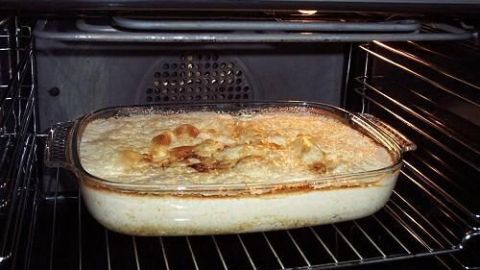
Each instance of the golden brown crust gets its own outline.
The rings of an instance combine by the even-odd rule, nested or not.
[[[310,167],[311,170],[317,173],[321,174],[327,172],[327,165],[321,162],[314,162]]]
[[[172,149],[169,152],[171,156],[172,157],[177,160],[183,160],[192,157],[194,157],[194,146],[180,146]]]
[[[212,139],[207,139],[198,144],[194,146],[193,150],[197,156],[209,158],[212,158],[217,152],[221,151],[226,147],[223,143],[216,141]]]
[[[205,173],[217,170],[222,170],[230,168],[232,165],[232,164],[224,162],[219,162],[215,161],[211,162],[207,162],[203,161],[203,162],[196,163],[188,165],[190,167],[194,169],[198,172],[202,172]]]
[[[96,170],[91,173],[102,178],[120,182],[133,182],[141,184],[174,184],[181,180],[187,184],[269,183],[284,182],[283,178],[298,180],[314,180],[323,175],[332,175],[380,168],[391,161],[386,150],[380,147],[360,133],[335,119],[299,114],[290,114],[280,115],[274,114],[237,116],[233,115],[200,112],[167,116],[152,115],[127,117],[90,123],[93,128],[87,128],[88,140],[81,146],[89,153],[102,152],[103,158],[85,154],[86,160]],[[102,170],[101,164],[105,164],[103,168],[108,167],[109,171]],[[128,127],[117,132],[118,127]]]
[[[133,167],[139,163],[142,159],[142,155],[139,153],[135,151],[131,150],[121,150],[119,154],[120,158],[120,163],[124,166],[128,168]]]
[[[180,137],[181,136],[187,135],[192,138],[196,138],[200,133],[200,130],[194,126],[189,124],[183,124],[179,126],[174,130],[175,135]]]
[[[178,136],[197,136],[200,132],[194,125],[184,124],[177,126],[173,132],[165,131],[152,138],[149,153],[143,154],[129,150],[125,150],[121,153],[123,166],[130,169],[147,165],[149,163],[153,165],[168,166],[178,162],[183,162],[192,158],[199,162],[187,162],[189,167],[203,173],[233,168],[247,170],[262,166],[272,165],[276,161],[270,161],[265,157],[269,151],[289,151],[299,161],[298,165],[303,165],[312,172],[322,175],[332,168],[332,164],[326,160],[325,154],[317,144],[312,136],[299,133],[294,140],[285,145],[278,144],[270,141],[283,137],[279,132],[267,132],[260,124],[253,122],[242,122],[232,128],[233,135],[242,144],[227,145],[213,139],[206,139],[194,145],[186,145],[169,148],[174,139],[174,134]],[[218,134],[219,130],[214,132]]]
[[[267,152],[285,149],[289,149],[294,154],[298,156],[313,173],[323,174],[328,171],[329,167],[328,163],[324,161],[324,154],[318,147],[313,144],[312,140],[309,136],[301,135],[286,147],[275,143],[267,142],[260,140],[253,144],[249,140],[247,144],[233,145],[226,145],[210,138],[192,146],[180,146],[172,148],[167,151],[166,146],[170,145],[172,141],[172,137],[171,132],[163,132],[153,138],[149,153],[144,154],[131,150],[122,150],[120,154],[121,156],[121,162],[127,169],[132,169],[150,164],[150,165],[169,166],[177,162],[187,162],[187,166],[194,169],[198,172],[207,173],[218,170],[225,170],[233,168],[240,170],[249,170],[261,166],[269,166],[271,162],[265,156]],[[188,162],[187,159],[195,159],[197,162]],[[228,150],[235,150],[229,154]]]
[[[155,145],[161,145],[166,146],[171,144],[173,140],[173,133],[171,132],[164,132],[152,138],[151,142]]]

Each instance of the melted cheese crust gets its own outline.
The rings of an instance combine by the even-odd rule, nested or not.
[[[268,112],[232,115],[226,113],[204,112],[165,115],[161,114],[134,115],[95,120],[87,124],[81,138],[80,149],[80,158],[83,168],[93,175],[106,180],[117,182],[143,184],[183,184],[277,183],[298,180],[316,180],[322,175],[331,175],[360,172],[384,168],[393,164],[392,158],[388,151],[368,137],[333,117],[325,115],[314,115],[303,112]]]

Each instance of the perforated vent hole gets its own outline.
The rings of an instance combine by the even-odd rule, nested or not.
[[[146,103],[165,103],[183,101],[189,101],[240,100],[247,100],[252,98],[251,88],[239,65],[227,58],[223,58],[215,53],[205,53],[203,54],[189,54],[180,56],[178,60],[160,64],[158,69],[154,71],[152,78],[152,85],[146,89]]]

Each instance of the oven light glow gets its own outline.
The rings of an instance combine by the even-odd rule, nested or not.
[[[319,11],[315,10],[298,10],[299,13],[306,16],[310,16],[314,15]]]

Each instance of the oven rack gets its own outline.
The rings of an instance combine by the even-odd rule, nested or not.
[[[36,116],[36,109],[34,75],[31,35],[30,28],[21,24],[16,17],[5,17],[0,20],[0,58],[4,60],[0,64],[0,267],[7,262],[14,260],[21,244],[19,240],[22,228],[30,219],[32,212],[30,203],[33,199],[33,194],[38,191],[37,187],[39,183],[36,178],[37,155]]]
[[[421,144],[418,151],[412,154],[416,159],[426,157],[431,160],[424,167],[440,176],[438,181],[428,180],[429,185],[436,189],[449,201],[461,207],[462,211],[478,219],[480,215],[480,204],[475,194],[480,191],[480,185],[474,181],[480,173],[480,140],[477,135],[480,124],[476,116],[480,109],[480,81],[471,73],[466,73],[480,56],[478,51],[472,50],[466,55],[458,55],[459,51],[454,48],[448,48],[441,51],[432,44],[420,44],[412,42],[404,44],[375,42],[370,46],[361,45],[361,49],[370,63],[381,67],[385,71],[380,74],[361,75],[355,79],[354,93],[358,94],[363,99],[363,110],[370,110],[371,106],[377,113],[388,119],[410,137]],[[405,85],[397,79],[393,79],[387,74],[398,74],[398,76],[411,76],[411,83]],[[439,66],[434,62],[440,59],[449,65]],[[426,61],[423,57],[426,52],[432,60]],[[463,177],[459,177],[458,171],[461,167]],[[463,59],[460,64],[457,59]],[[362,74],[369,74],[363,70]],[[417,172],[424,173],[423,169]]]
[[[313,20],[309,22],[290,22],[282,20],[261,21],[248,23],[241,21],[218,20],[185,23],[170,20],[162,21],[148,21],[128,18],[114,17],[112,22],[92,23],[79,18],[74,25],[62,21],[60,26],[56,21],[40,20],[35,27],[34,34],[37,38],[67,42],[147,43],[261,43],[336,42],[362,42],[375,40],[390,41],[403,41],[407,40],[420,41],[465,40],[473,38],[475,34],[453,26],[440,23],[425,25],[437,31],[424,31],[418,22],[408,20],[397,22],[389,22],[381,21],[372,23],[352,22],[321,22]],[[167,28],[172,29],[169,31],[163,30]]]
[[[63,182],[75,182],[74,175],[62,169],[52,170],[46,173],[50,191],[45,198],[39,201],[37,218],[30,234],[36,236],[28,239],[29,255],[25,261],[28,266],[34,265],[52,269],[82,268],[87,269],[186,269],[275,269],[302,268],[318,269],[356,265],[366,265],[370,268],[374,262],[387,262],[433,256],[438,267],[465,269],[479,266],[478,262],[465,262],[460,259],[473,241],[478,241],[480,224],[479,208],[474,196],[478,187],[468,176],[478,173],[474,159],[468,158],[477,152],[475,141],[466,144],[465,129],[443,129],[446,120],[424,117],[425,111],[419,111],[406,100],[387,91],[385,85],[379,86],[386,78],[361,70],[366,76],[355,77],[356,83],[351,83],[355,93],[363,98],[363,110],[382,115],[382,119],[399,118],[404,120],[394,124],[408,134],[415,137],[420,149],[408,155],[392,197],[385,208],[372,216],[355,221],[285,231],[219,236],[146,238],[125,236],[106,230],[94,221],[83,206],[80,194],[61,194],[57,188]],[[470,88],[478,84],[476,80],[464,81],[461,70],[450,71],[434,65],[434,61],[427,62],[411,53],[402,53],[391,44],[375,42],[369,47],[364,45],[360,48],[368,57],[365,67],[369,67],[376,58],[415,76],[423,74],[423,70],[417,70],[373,47],[380,47],[428,68]],[[475,107],[470,91],[446,88],[443,92]],[[419,135],[427,136],[428,141],[439,141],[435,147],[424,143],[415,131],[420,130],[418,122],[424,123],[429,129]],[[459,145],[445,147],[445,153],[436,151],[439,143],[443,142],[445,136]],[[444,83],[440,80],[434,80],[430,75],[421,77],[427,83]],[[455,157],[456,152],[451,147],[462,150],[467,155]],[[461,168],[468,177],[461,177],[457,170]],[[434,45],[411,43],[415,47]],[[434,130],[444,137],[432,135]],[[454,164],[459,165],[456,169],[449,168]],[[445,57],[438,50],[435,54]],[[452,161],[449,156],[456,158]]]
[[[173,237],[134,237],[118,234],[105,229],[90,217],[82,202],[80,194],[61,194],[57,188],[64,181],[76,181],[72,174],[62,169],[50,169],[48,182],[51,190],[44,199],[40,199],[36,210],[37,215],[25,233],[33,237],[25,239],[29,248],[26,252],[29,256],[23,259],[25,269],[33,267],[43,269],[221,269],[282,269],[299,268],[320,269],[377,262],[385,262],[425,256],[446,254],[458,252],[468,243],[467,237],[475,237],[468,217],[462,215],[459,209],[441,204],[443,197],[426,196],[414,166],[404,168],[399,179],[399,183],[386,207],[372,216],[355,221],[298,229],[271,232],[213,236]],[[433,215],[427,209],[435,209]],[[412,200],[418,196],[421,200]]]
[[[354,75],[351,87],[353,95],[361,98],[359,103],[353,105],[360,110],[372,113],[400,129],[405,134],[417,143],[418,149],[408,157],[404,167],[420,176],[415,182],[429,196],[436,194],[443,199],[442,205],[450,209],[449,203],[459,207],[456,213],[462,212],[471,219],[472,233],[479,235],[480,204],[476,195],[480,190],[480,186],[476,180],[480,174],[480,140],[478,134],[480,123],[477,116],[480,111],[479,94],[480,84],[475,67],[480,55],[478,47],[466,42],[444,45],[429,43],[408,42],[404,43],[388,43],[375,41],[369,44],[359,46],[360,57],[365,61]],[[469,265],[479,267],[478,261]]]

